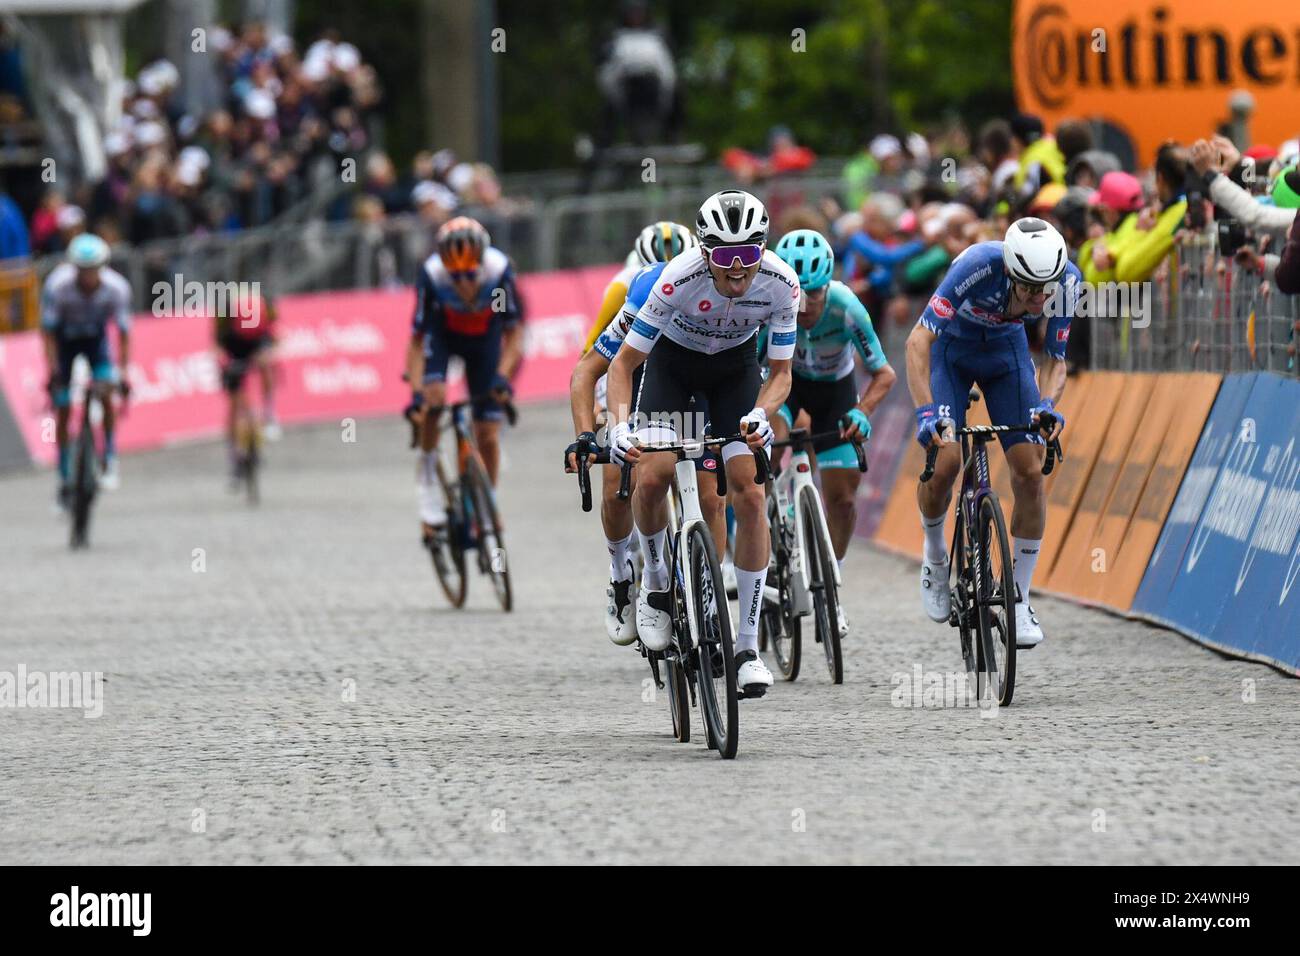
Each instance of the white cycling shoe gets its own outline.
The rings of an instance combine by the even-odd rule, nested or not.
[[[637,588],[635,581],[630,578],[626,581],[610,582],[607,588],[608,603],[606,608],[605,621],[608,637],[615,645],[626,646],[635,642],[638,635],[636,624]]]
[[[1044,635],[1033,608],[1024,600],[1016,602],[1016,643],[1018,649],[1027,649],[1035,647],[1044,640]]]
[[[663,651],[670,645],[672,636],[671,601],[669,590],[655,591],[643,587],[637,595],[635,621],[636,635],[647,649],[653,651]]]
[[[837,602],[836,606],[837,624],[838,633],[841,639],[847,636],[850,630],[850,625],[844,610],[843,605]]]
[[[737,666],[737,686],[749,697],[762,696],[774,682],[773,675],[755,650],[746,650],[736,654],[734,659]]]
[[[923,558],[921,566],[920,583],[920,592],[923,609],[929,618],[937,622],[945,622],[949,620],[951,595],[948,582],[949,568],[948,561],[938,564],[927,561]]]
[[[421,521],[432,526],[437,526],[447,523],[447,509],[445,497],[441,484],[434,478],[428,481],[423,475],[417,479],[416,490],[416,495],[419,514]]]
[[[99,478],[99,482],[102,487],[109,491],[117,491],[120,487],[120,472],[117,458],[116,456],[107,458],[104,469]]]

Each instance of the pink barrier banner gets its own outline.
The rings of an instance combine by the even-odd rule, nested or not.
[[[408,401],[410,387],[402,380],[414,306],[412,288],[287,296],[276,300],[277,333],[276,412],[285,424],[398,414]],[[142,314],[134,320],[130,343],[130,402],[119,425],[118,446],[124,452],[220,435],[226,408],[210,320]],[[618,266],[597,267],[519,276],[519,289],[526,311],[524,363],[514,384],[518,403],[567,396],[570,373],[607,284]],[[34,461],[50,466],[55,460],[53,421],[45,385],[48,373],[39,333],[28,332],[0,337],[0,386]],[[448,380],[453,401],[464,396],[464,381],[455,362]]]

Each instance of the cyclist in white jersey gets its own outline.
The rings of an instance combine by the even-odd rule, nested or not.
[[[49,386],[56,413],[60,506],[67,504],[71,467],[68,439],[72,371],[77,356],[85,356],[90,365],[92,381],[100,388],[125,382],[130,333],[130,286],[126,279],[107,265],[111,253],[105,240],[87,232],[75,238],[68,248],[67,261],[55,267],[46,279],[41,295],[41,325],[49,374]],[[101,484],[110,490],[118,487],[119,480],[116,445],[116,416],[112,401],[103,402],[104,456]],[[115,363],[108,333],[109,324],[117,325],[119,354]]]
[[[735,561],[740,607],[736,641],[737,683],[761,694],[773,677],[757,654],[757,628],[769,555],[769,533],[763,487],[754,484],[755,466],[749,450],[770,447],[773,435],[770,422],[789,394],[800,292],[796,272],[767,249],[768,216],[761,202],[745,191],[724,189],[702,205],[695,229],[703,250],[699,259],[687,252],[668,263],[636,317],[607,374],[611,457],[637,463],[638,478],[632,506],[645,562],[636,618],[638,635],[650,650],[664,650],[672,638],[665,553],[667,516],[666,492],[674,473],[674,461],[668,455],[641,456],[637,441],[650,443],[700,437],[688,415],[692,395],[704,395],[714,435],[753,430],[745,442],[730,442],[721,451],[736,521]],[[769,327],[769,377],[762,382],[753,336],[765,322]],[[646,365],[633,407],[632,376],[641,363]]]

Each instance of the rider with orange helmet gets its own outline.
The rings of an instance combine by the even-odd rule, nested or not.
[[[522,315],[511,262],[502,251],[492,246],[486,229],[473,218],[458,216],[445,223],[437,232],[437,249],[423,265],[416,282],[417,297],[407,369],[414,393],[406,415],[423,421],[417,483],[417,496],[425,543],[433,543],[446,524],[446,503],[435,471],[439,416],[446,403],[446,379],[449,359],[454,355],[463,359],[468,396],[472,399],[475,438],[494,486],[499,462],[498,434],[504,413],[501,402],[511,394],[510,381],[522,357]]]

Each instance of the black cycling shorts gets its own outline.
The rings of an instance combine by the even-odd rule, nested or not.
[[[839,419],[857,405],[855,376],[851,373],[835,381],[811,380],[793,374],[790,393],[784,405],[783,412],[788,413],[788,420],[792,425],[801,411],[807,411],[811,420],[810,430],[813,435],[834,431],[838,433]],[[836,437],[813,443],[815,452],[823,452],[844,443],[842,439]]]
[[[708,431],[718,438],[739,432],[740,418],[753,410],[761,385],[761,376],[755,345],[752,339],[732,348],[711,355],[693,350],[661,337],[656,343],[645,363],[646,370],[636,397],[632,426],[642,439],[650,442],[701,438]],[[749,450],[743,442],[734,442],[722,448],[723,461]]]

